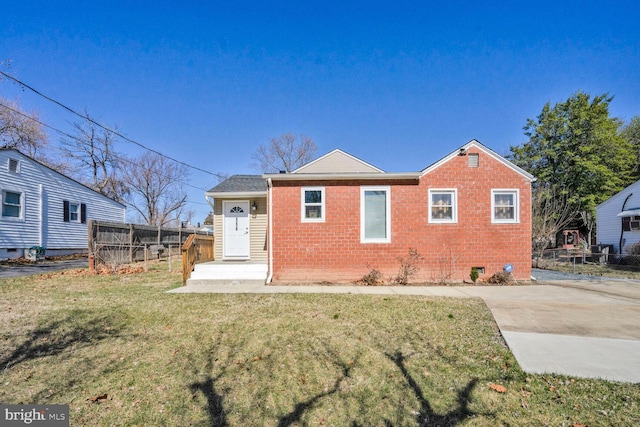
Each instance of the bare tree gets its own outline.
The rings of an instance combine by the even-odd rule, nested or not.
[[[542,256],[544,251],[555,239],[556,234],[574,220],[578,212],[575,204],[571,203],[567,195],[558,191],[551,187],[539,187],[534,190],[532,201],[532,247],[533,251],[536,256],[536,266],[538,266],[539,260]]]
[[[123,181],[129,190],[126,199],[128,203],[139,215],[143,221],[150,225],[164,226],[178,219],[182,209],[186,203],[187,194],[183,190],[181,184],[188,178],[188,169],[184,166],[156,153],[149,151],[132,160],[133,166],[127,167],[123,174]]]
[[[44,158],[41,155],[48,144],[48,140],[47,136],[39,122],[37,113],[33,111],[29,113],[22,110],[18,103],[4,98],[0,98],[0,146],[8,148],[14,148],[33,158],[37,159]]]
[[[75,167],[75,173],[80,181],[97,191],[117,201],[123,201],[128,190],[118,174],[123,167],[121,157],[114,149],[116,135],[112,132],[98,127],[91,121],[72,123],[76,136],[72,139],[63,139],[61,149],[65,157],[71,160]],[[90,117],[87,111],[84,116]]]
[[[301,134],[299,138],[290,133],[286,133],[277,138],[273,138],[267,143],[260,145],[257,150],[252,156],[253,166],[258,172],[275,173],[282,171],[290,172],[307,163],[314,158],[317,148],[315,142],[310,138]]]

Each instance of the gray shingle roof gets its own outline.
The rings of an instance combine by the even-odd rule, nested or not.
[[[267,192],[267,181],[260,175],[233,175],[209,190],[208,193],[218,193],[231,192],[235,193],[240,192]]]

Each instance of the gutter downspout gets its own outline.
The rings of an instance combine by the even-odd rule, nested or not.
[[[269,266],[269,273],[266,282],[267,285],[270,284],[273,278],[273,232],[272,223],[273,225],[272,216],[272,182],[271,178],[267,178],[268,190],[268,238]]]
[[[624,227],[623,222],[624,222],[621,218],[621,230],[619,244],[619,254],[622,255],[622,244],[624,232]],[[625,208],[626,204],[628,200],[633,194],[634,193],[630,193],[625,199],[621,209],[621,212],[623,212]]]

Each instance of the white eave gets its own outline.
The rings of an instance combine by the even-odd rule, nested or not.
[[[231,198],[242,198],[263,197],[267,197],[267,191],[250,191],[244,192],[240,191],[238,192],[206,192],[205,196],[209,197],[213,197],[214,199]]]
[[[617,217],[629,217],[640,216],[640,208],[633,208],[635,209],[626,210],[621,212],[617,214]]]
[[[536,180],[534,176],[528,172],[509,161],[474,139],[470,141],[459,149],[454,151],[440,160],[424,169],[420,175],[423,176],[449,161],[472,147],[476,147],[504,165],[513,170],[532,182]]]
[[[272,180],[273,181],[318,181],[351,180],[407,180],[413,179],[417,180],[421,177],[421,172],[403,172],[399,173],[338,173],[316,174],[293,173],[277,174],[264,174],[263,178]]]

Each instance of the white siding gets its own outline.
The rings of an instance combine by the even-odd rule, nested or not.
[[[118,222],[125,222],[125,210],[124,206],[37,162],[13,150],[0,150],[0,189],[19,191],[24,195],[23,220],[0,217],[0,249],[11,248],[23,249],[35,246],[42,246],[49,249],[78,249],[87,247],[87,224],[79,222],[64,222],[63,217],[63,201],[67,200],[71,202],[86,205],[87,221],[91,219]],[[18,173],[8,171],[9,158],[18,159],[20,164]]]
[[[620,241],[622,226],[622,219],[616,216],[623,210],[623,203],[625,210],[636,208],[640,208],[640,180],[610,198],[596,207],[596,234],[598,244],[610,244],[614,245],[615,252],[620,254]],[[624,231],[623,237],[622,249],[634,243],[640,242],[640,231]],[[631,194],[630,196],[625,205],[625,200]]]

